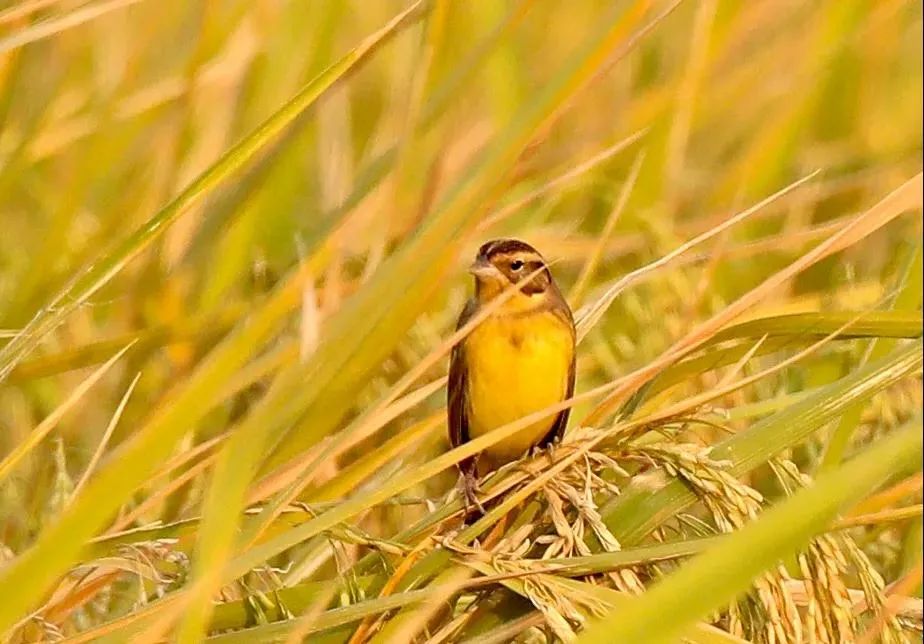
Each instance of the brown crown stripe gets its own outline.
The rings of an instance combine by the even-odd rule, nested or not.
[[[533,247],[526,243],[515,239],[499,239],[488,242],[480,247],[478,257],[489,258],[503,254],[526,253],[530,253],[534,254],[541,259],[541,255]]]

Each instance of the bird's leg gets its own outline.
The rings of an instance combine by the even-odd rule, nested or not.
[[[466,517],[470,512],[473,505],[482,515],[485,514],[485,510],[476,495],[481,491],[478,483],[477,468],[477,464],[475,459],[469,459],[460,463],[460,468],[462,472],[462,478],[461,483],[463,500],[466,512]]]
[[[555,464],[555,452],[558,445],[558,441],[552,441],[545,447],[544,451],[549,461],[549,465],[551,466]]]
[[[555,464],[554,453],[559,444],[559,440],[551,440],[546,442],[541,442],[531,447],[527,453],[530,458],[535,458],[544,455],[547,457],[550,466]],[[529,471],[527,467],[524,471]]]

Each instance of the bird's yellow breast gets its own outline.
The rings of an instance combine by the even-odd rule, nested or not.
[[[470,436],[476,437],[561,401],[566,397],[573,352],[573,335],[566,322],[549,310],[526,315],[490,317],[479,325],[465,340],[465,356],[468,375],[468,411]],[[529,426],[487,449],[485,454],[496,464],[500,464],[517,458],[542,439],[554,424],[557,414],[552,415]]]

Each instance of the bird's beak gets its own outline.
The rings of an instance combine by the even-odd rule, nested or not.
[[[478,279],[486,279],[497,275],[498,269],[484,258],[479,257],[469,266],[468,271],[470,273]]]

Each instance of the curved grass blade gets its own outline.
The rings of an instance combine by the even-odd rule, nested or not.
[[[885,357],[800,400],[787,409],[756,423],[746,430],[720,443],[710,453],[711,458],[730,461],[731,472],[740,476],[780,452],[803,441],[825,424],[839,417],[848,407],[863,401],[920,369],[923,362],[921,341],[914,341]],[[603,510],[604,521],[620,542],[627,545],[637,543],[663,522],[695,501],[695,497],[682,483],[673,482],[654,492],[633,485]]]
[[[860,241],[903,214],[921,207],[923,174],[919,173],[888,194],[866,211],[837,232],[779,271],[769,276],[760,284],[690,331],[670,349],[637,373],[635,377],[613,391],[581,421],[591,426],[596,426],[623,404],[622,400],[630,389],[639,387],[676,360],[701,346],[728,324],[752,307],[769,293],[797,274],[821,260]],[[578,327],[586,332],[612,300],[625,280],[619,280],[582,317]]]
[[[847,340],[861,338],[882,338],[913,339],[921,336],[922,320],[920,313],[887,312],[844,312],[783,315],[754,320],[730,327],[706,343],[704,348],[726,340],[769,337],[752,354],[758,356],[795,349],[818,336],[825,336],[844,328],[833,340]],[[645,398],[663,391],[690,378],[718,368],[734,364],[744,357],[752,347],[748,344],[739,344],[726,348],[714,349],[697,356],[679,361],[648,382],[633,395],[620,410],[620,417],[627,417],[633,413]]]
[[[712,338],[709,344],[716,343],[732,339],[787,336],[804,337],[822,336],[830,334],[847,325],[836,337],[842,339],[875,337],[894,338],[915,338],[921,336],[924,320],[920,311],[838,311],[810,313],[790,314],[750,320],[730,327],[721,331]]]

